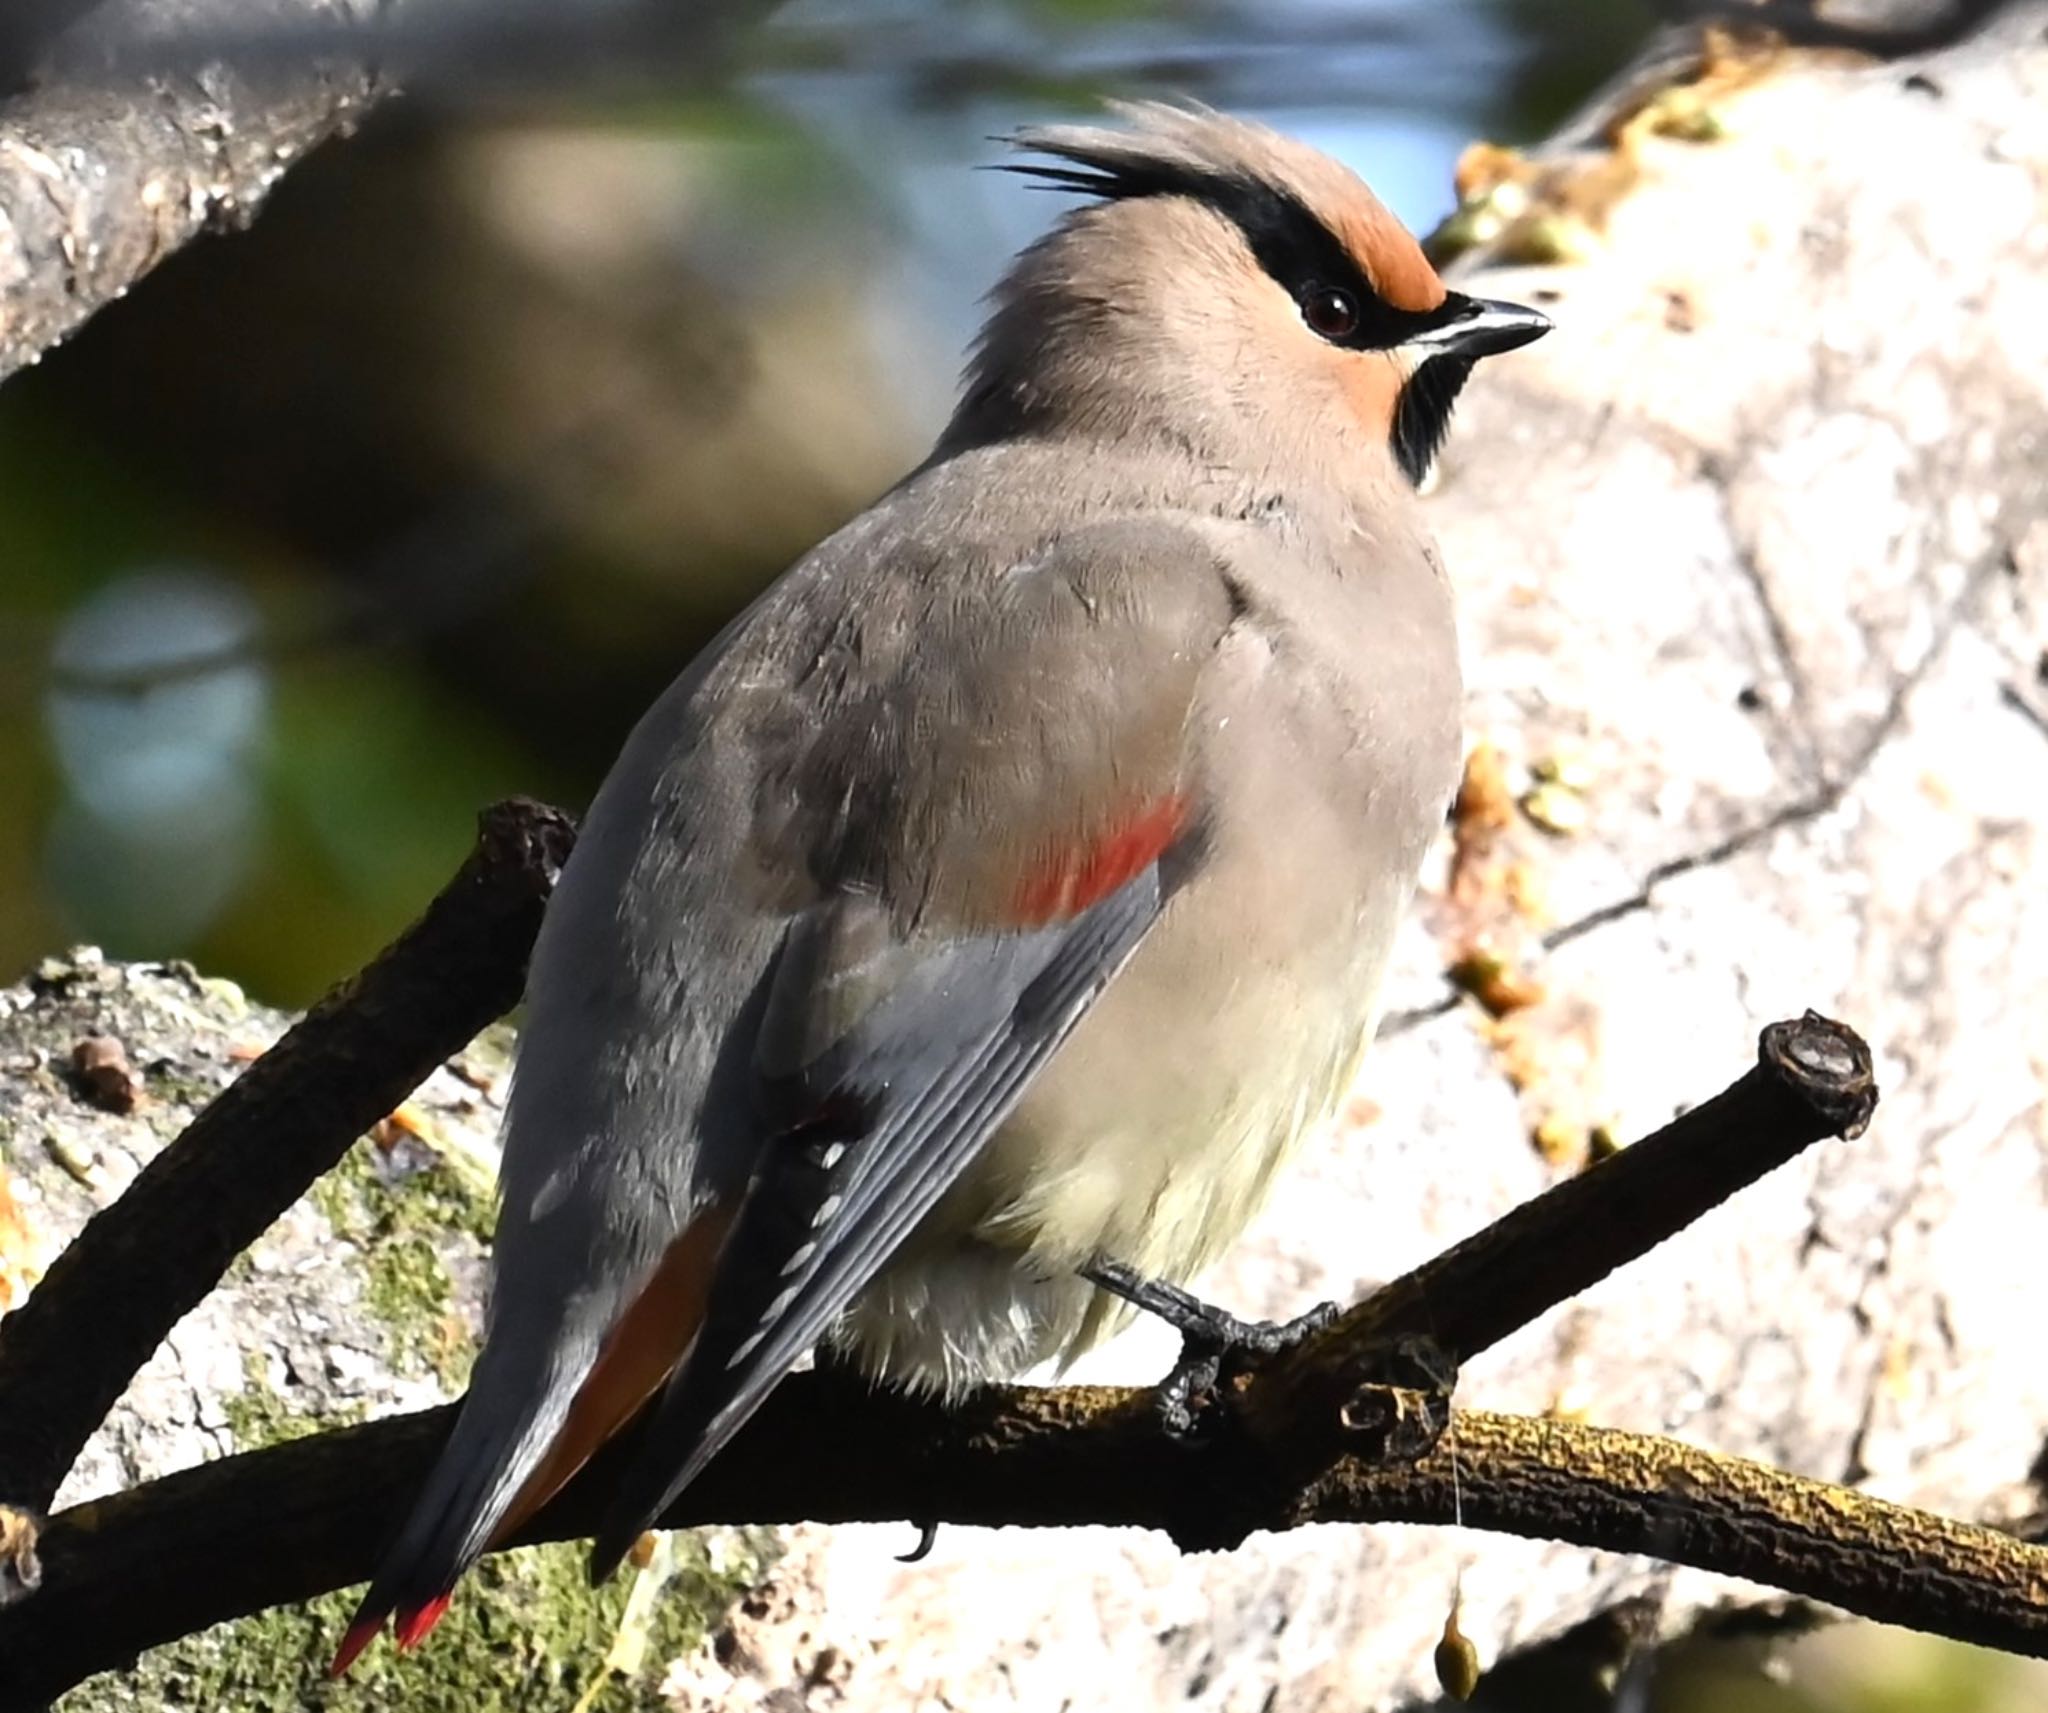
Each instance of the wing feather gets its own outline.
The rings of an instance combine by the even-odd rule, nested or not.
[[[828,1122],[771,1139],[728,1246],[697,1341],[659,1405],[593,1549],[592,1575],[607,1576],[633,1541],[704,1468],[953,1184],[1008,1115],[1031,1080],[1155,924],[1188,855],[1184,846],[1060,928],[953,942],[928,954],[914,1001],[894,994],[826,1054],[808,1092],[826,1113],[858,1113],[856,1125]],[[904,1033],[905,1024],[940,1025],[926,1002],[935,996],[949,1002],[943,1040],[915,1040]]]

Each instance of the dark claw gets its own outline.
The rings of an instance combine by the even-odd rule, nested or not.
[[[1175,1286],[1144,1278],[1122,1263],[1101,1258],[1081,1270],[1083,1278],[1163,1320],[1182,1335],[1182,1351],[1172,1370],[1156,1389],[1155,1399],[1163,1430],[1176,1439],[1193,1438],[1198,1422],[1229,1380],[1329,1327],[1339,1315],[1338,1305],[1326,1302],[1287,1322],[1246,1321]]]
[[[917,1543],[909,1553],[899,1556],[896,1561],[905,1564],[914,1564],[926,1558],[935,1546],[939,1531],[939,1524],[935,1521],[918,1522],[919,1536]]]

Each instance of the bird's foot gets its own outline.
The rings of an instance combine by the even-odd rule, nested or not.
[[[1339,1315],[1338,1305],[1326,1302],[1287,1322],[1247,1321],[1168,1283],[1145,1278],[1121,1262],[1101,1258],[1081,1270],[1085,1279],[1164,1321],[1182,1335],[1182,1350],[1174,1366],[1154,1391],[1161,1424],[1172,1438],[1193,1438],[1201,1418],[1231,1380],[1330,1326]]]

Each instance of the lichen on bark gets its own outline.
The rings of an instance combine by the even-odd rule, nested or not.
[[[61,1505],[210,1458],[437,1401],[459,1392],[474,1343],[492,1212],[490,1170],[510,1035],[494,1029],[420,1089],[400,1119],[364,1141],[251,1249],[138,1376],[59,1497]],[[665,1537],[650,1568],[591,1590],[578,1548],[559,1544],[502,1555],[481,1566],[427,1646],[407,1656],[375,1648],[341,1684],[321,1676],[352,1606],[347,1591],[216,1626],[77,1687],[57,1703],[64,1713],[180,1706],[231,1707],[242,1713],[318,1707],[330,1713],[403,1705],[420,1713],[476,1713],[539,1707],[615,1713],[669,1706],[659,1687],[780,1553],[776,1531],[716,1529]],[[56,1250],[288,1021],[182,965],[120,965],[86,948],[46,961],[28,985],[0,991],[0,1148],[16,1213],[0,1232],[0,1285],[20,1293]],[[95,1109],[68,1071],[74,1043],[91,1033],[116,1038],[142,1079],[143,1101],[132,1114]]]
[[[527,1713],[534,1709],[576,1709],[578,1713],[656,1713],[673,1705],[661,1689],[670,1664],[697,1651],[736,1598],[757,1582],[776,1551],[772,1533],[719,1530],[675,1536],[669,1567],[623,1573],[601,1589],[588,1586],[580,1547],[561,1543],[497,1556],[478,1568],[428,1645],[406,1656],[382,1647],[364,1656],[343,1681],[327,1681],[321,1671],[352,1610],[353,1594],[340,1593],[235,1620],[146,1655],[134,1670],[92,1679],[57,1702],[59,1713],[132,1713],[135,1708],[183,1706],[233,1708],[238,1713],[355,1713],[403,1705],[410,1713]],[[638,1668],[618,1671],[610,1663],[641,1575],[664,1577],[635,1638]]]

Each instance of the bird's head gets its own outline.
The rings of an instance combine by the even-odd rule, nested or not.
[[[1448,291],[1415,240],[1350,169],[1295,139],[1203,109],[1141,103],[1118,108],[1128,128],[1068,125],[1024,129],[1012,141],[1041,159],[1008,169],[1091,198],[1022,255],[997,289],[950,439],[957,444],[1019,434],[1058,431],[1125,442],[1159,437],[1203,457],[1234,458],[1277,445],[1338,455],[1364,442],[1383,448],[1411,483],[1420,483],[1442,441],[1453,404],[1476,359],[1529,343],[1551,325],[1538,311]]]

